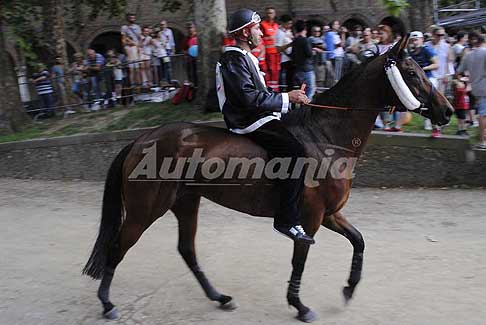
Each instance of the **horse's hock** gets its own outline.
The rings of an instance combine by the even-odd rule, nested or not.
[[[382,132],[374,132],[369,140],[364,153],[358,162],[355,172],[354,186],[365,187],[432,187],[461,186],[482,187],[486,186],[486,152],[472,151],[467,139],[454,136],[444,136],[437,140],[423,134],[393,134]],[[0,144],[0,177],[47,179],[79,179],[97,181],[104,180],[109,166],[120,149],[149,129],[132,130],[23,141]],[[224,126],[222,121],[204,123],[207,125]]]

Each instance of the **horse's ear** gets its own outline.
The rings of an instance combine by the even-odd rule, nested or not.
[[[407,54],[406,50],[409,39],[409,37],[410,33],[408,33],[403,37],[401,38],[399,42],[397,42],[389,52],[389,56],[393,57],[395,59],[400,59],[404,58]]]

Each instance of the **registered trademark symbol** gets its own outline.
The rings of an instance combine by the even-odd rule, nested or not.
[[[352,141],[353,148],[354,147],[360,147],[362,143],[361,139],[356,137],[357,138],[353,138]]]

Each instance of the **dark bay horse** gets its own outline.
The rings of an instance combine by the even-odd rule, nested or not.
[[[204,197],[223,206],[255,216],[274,217],[278,206],[279,198],[271,179],[264,177],[257,178],[219,177],[209,180],[202,178],[204,166],[197,165],[191,172],[186,160],[182,160],[184,172],[193,174],[190,180],[165,177],[154,178],[159,170],[162,176],[163,162],[169,157],[170,166],[174,171],[182,158],[193,157],[196,150],[200,150],[204,159],[214,159],[217,169],[220,163],[228,162],[232,157],[259,158],[268,161],[264,150],[249,140],[223,129],[181,122],[164,125],[145,134],[121,150],[110,167],[105,186],[100,230],[90,258],[83,272],[96,279],[102,279],[97,295],[104,306],[104,316],[111,319],[118,317],[118,311],[109,299],[109,289],[117,266],[129,250],[153,222],[171,210],[178,220],[179,228],[178,250],[210,300],[218,302],[223,309],[236,308],[232,297],[221,294],[211,285],[197,262],[194,242],[196,233],[200,198]],[[308,158],[325,159],[330,163],[343,162],[337,169],[338,176],[346,165],[360,156],[373,127],[378,111],[389,105],[414,110],[440,125],[448,123],[453,110],[446,98],[434,89],[419,66],[407,55],[405,49],[409,37],[405,37],[386,54],[375,57],[349,73],[333,88],[315,98],[314,104],[339,106],[350,110],[327,109],[305,107],[287,114],[283,121],[291,132],[304,144]],[[353,255],[348,285],[342,290],[346,301],[350,300],[361,277],[364,247],[363,235],[339,212],[348,200],[352,177],[338,177],[330,170],[312,186],[305,186],[301,220],[306,233],[313,237],[321,225],[344,236],[353,245]],[[297,309],[299,319],[308,323],[315,319],[315,314],[301,302],[299,295],[301,279],[309,249],[307,245],[294,243],[292,271],[287,294],[288,303]],[[130,176],[135,172],[145,177],[134,179]]]

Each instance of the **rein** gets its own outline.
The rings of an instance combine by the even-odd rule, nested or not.
[[[323,109],[343,110],[346,111],[358,111],[379,112],[387,112],[390,114],[394,113],[396,108],[395,106],[386,106],[382,108],[378,109],[364,109],[348,107],[339,106],[325,105],[316,104],[308,103],[303,104],[303,105],[316,108]],[[306,84],[304,82],[301,86],[301,91],[305,91]]]
[[[378,109],[364,109],[348,107],[335,106],[325,105],[321,105],[317,104],[307,103],[302,105],[322,109],[345,110],[343,111],[357,111],[378,112],[386,112],[390,113],[390,114],[394,112],[396,108],[395,106],[385,106],[384,108]]]

